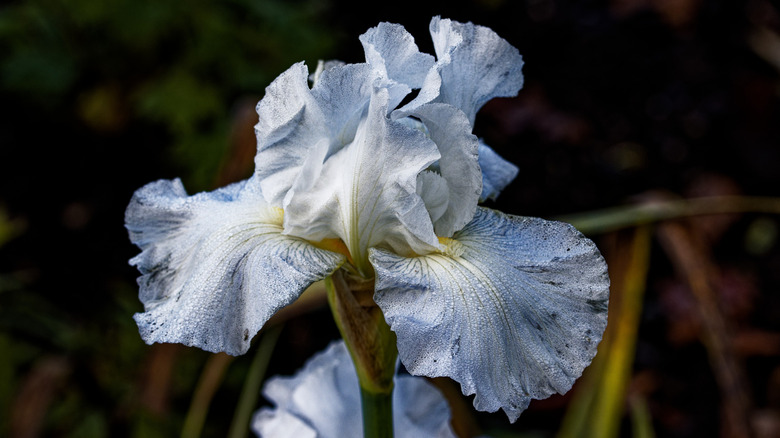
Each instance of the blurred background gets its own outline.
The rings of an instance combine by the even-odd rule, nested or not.
[[[518,177],[492,206],[509,213],[569,220],[596,241],[610,264],[612,287],[609,327],[596,360],[570,393],[535,403],[511,426],[503,414],[475,413],[451,382],[437,381],[457,413],[456,430],[464,436],[543,437],[603,436],[668,437],[780,437],[780,106],[780,10],[769,1],[631,0],[567,2],[551,0],[398,1],[377,3],[312,0],[229,0],[224,2],[160,0],[30,0],[2,2],[0,15],[0,436],[21,437],[239,437],[248,434],[248,415],[264,401],[257,391],[264,375],[290,374],[339,335],[319,294],[274,321],[276,329],[258,337],[247,356],[232,358],[175,345],[144,345],[131,315],[142,310],[135,282],[138,272],[126,262],[137,253],[123,227],[123,212],[135,189],[156,179],[180,177],[191,194],[247,177],[253,169],[255,106],[270,81],[296,61],[305,60],[312,69],[318,59],[363,60],[358,35],[381,21],[401,22],[415,37],[422,51],[433,53],[426,26],[433,15],[489,26],[523,53],[526,85],[517,98],[493,100],[479,114],[474,131],[521,170]]]

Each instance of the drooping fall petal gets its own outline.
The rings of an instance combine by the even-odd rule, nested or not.
[[[225,352],[232,355],[245,354],[252,338],[276,311],[295,300],[306,287],[330,274],[343,263],[343,256],[317,248],[298,238],[282,235],[282,210],[267,205],[254,179],[234,184],[215,191],[188,196],[179,179],[153,182],[136,191],[126,211],[125,221],[132,241],[143,251],[130,261],[142,274],[138,281],[145,311],[134,315],[142,337],[149,344],[157,342],[180,343],[213,352]]]
[[[501,408],[513,422],[533,399],[545,398],[554,393],[566,392],[592,359],[606,324],[609,281],[605,263],[595,245],[569,225],[535,218],[514,217],[480,207],[471,223],[453,236],[441,253],[407,258],[382,250],[372,250],[370,260],[376,271],[375,299],[398,338],[399,358],[413,375],[448,376],[460,383],[464,394],[477,394],[474,403],[477,409],[493,412]]]

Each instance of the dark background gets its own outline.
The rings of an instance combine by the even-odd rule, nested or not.
[[[271,80],[293,63],[304,59],[312,69],[318,59],[363,60],[358,35],[381,21],[401,22],[415,37],[422,51],[433,52],[426,26],[433,15],[489,26],[522,52],[526,85],[517,98],[492,100],[479,114],[474,131],[521,170],[518,177],[492,206],[508,213],[552,218],[645,200],[710,195],[780,196],[780,11],[769,1],[630,0],[567,2],[549,0],[428,2],[227,1],[219,2],[56,0],[33,0],[0,5],[0,436],[178,436],[210,354],[182,347],[147,347],[139,338],[131,315],[142,310],[134,280],[138,274],[126,261],[136,253],[123,228],[123,212],[134,190],[155,179],[181,177],[191,194],[246,177],[252,171],[254,106]],[[657,436],[685,437],[729,435],[723,422],[728,404],[707,342],[679,260],[669,256],[662,238],[652,237],[633,371],[625,399],[644,399]],[[720,222],[707,238],[706,255],[716,269],[715,294],[734,341],[730,358],[740,369],[750,401],[742,418],[753,436],[780,436],[780,251],[777,215],[749,211]],[[338,334],[325,307],[287,321],[269,366],[269,374],[290,374]],[[483,431],[502,436],[554,436],[572,396],[536,403],[511,427],[502,414],[476,414],[472,421]],[[248,355],[226,364],[203,427],[203,436],[225,435],[254,352]],[[619,256],[623,235],[592,235],[609,259]],[[625,414],[620,433],[628,437],[638,428]],[[704,221],[685,225],[705,229]]]

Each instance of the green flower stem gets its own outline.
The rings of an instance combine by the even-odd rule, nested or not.
[[[328,296],[328,300],[336,323],[344,339],[354,363],[361,389],[364,434],[365,438],[393,437],[392,420],[392,395],[397,351],[395,335],[385,321],[382,312],[373,301],[373,281],[353,277],[342,271],[338,271],[325,280]]]
[[[364,438],[393,438],[392,402],[392,392],[382,393],[375,393],[367,390],[361,386],[361,401],[363,417]]]

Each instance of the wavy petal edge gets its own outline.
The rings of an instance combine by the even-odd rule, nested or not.
[[[535,218],[516,217],[480,207],[472,222],[448,240],[443,253],[405,258],[377,248],[371,252],[370,260],[376,271],[376,301],[398,339],[399,357],[412,374],[433,377],[446,376],[458,381],[465,395],[477,394],[473,403],[477,409],[492,412],[502,408],[511,421],[515,421],[531,400],[567,391],[593,358],[606,325],[609,283],[606,265],[595,244],[569,225]]]
[[[249,180],[210,192],[188,196],[179,179],[155,181],[136,191],[126,211],[126,224],[131,240],[143,250],[129,262],[143,274],[138,278],[140,300],[144,303],[145,311],[135,315],[141,336],[148,344],[157,342],[180,343],[213,352],[225,352],[232,355],[244,354],[248,349],[251,339],[277,310],[293,301],[312,283],[329,275],[343,263],[344,256],[317,248],[302,239],[281,235],[281,210],[267,205],[255,181]]]

